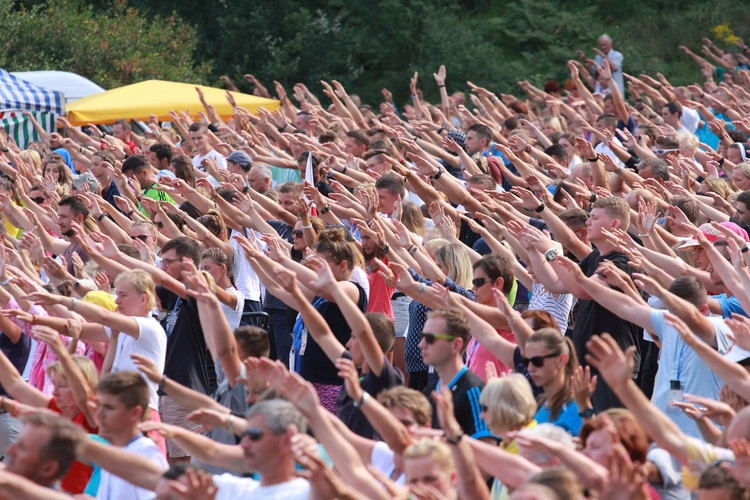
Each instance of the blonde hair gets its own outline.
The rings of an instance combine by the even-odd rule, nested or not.
[[[444,471],[449,474],[454,471],[454,462],[450,450],[447,445],[439,441],[427,438],[422,438],[421,440],[407,447],[403,454],[403,460],[414,459],[418,459],[428,457],[434,460],[439,467]]]
[[[427,426],[431,426],[432,422],[432,408],[426,396],[421,392],[401,386],[397,386],[390,389],[384,390],[378,394],[377,399],[385,408],[400,408],[411,412],[413,415],[418,425]]]
[[[518,373],[513,373],[507,376],[490,380],[482,391],[480,397],[480,403],[488,408],[485,417],[488,427],[505,431],[520,429],[529,423],[533,418],[537,411],[538,406],[533,394],[531,387],[525,377]]]
[[[152,310],[156,305],[156,299],[155,284],[151,276],[146,272],[142,270],[133,270],[124,272],[117,276],[115,282],[115,286],[122,281],[126,281],[132,285],[136,292],[148,295],[147,309]]]
[[[555,116],[547,116],[542,119],[542,123],[547,125],[553,129],[558,132],[564,132],[561,122],[559,118]]]
[[[746,161],[741,163],[740,163],[735,166],[735,170],[737,170],[750,180],[750,161]]]
[[[466,289],[471,288],[473,276],[471,261],[464,245],[459,243],[448,243],[448,245],[439,247],[435,252],[435,258],[436,262],[441,264],[445,267],[448,277],[460,286]]]
[[[74,362],[83,374],[84,378],[92,391],[97,387],[99,376],[95,365],[89,358],[79,355],[73,355],[72,358]],[[61,376],[65,378],[65,373],[61,361],[56,361],[47,366],[46,371],[47,376],[51,376],[53,373]]]
[[[693,134],[686,132],[684,132],[677,135],[678,140],[680,148],[684,149],[688,149],[694,152],[699,147],[700,143],[699,139]]]
[[[40,174],[42,161],[39,151],[28,149],[23,151],[18,155],[22,160],[27,161],[31,164],[32,170],[32,175],[36,175]]]

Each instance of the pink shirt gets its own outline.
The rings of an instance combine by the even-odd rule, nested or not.
[[[512,371],[514,367],[509,367],[504,364],[493,355],[474,338],[472,337],[469,342],[467,348],[467,363],[468,369],[480,377],[486,382],[486,363],[490,362],[495,366],[498,376],[506,375]],[[498,334],[511,343],[516,344],[515,336],[512,332],[497,330]]]

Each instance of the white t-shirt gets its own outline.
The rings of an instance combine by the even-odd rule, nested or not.
[[[394,452],[389,448],[385,442],[379,441],[374,446],[371,455],[371,464],[386,476],[390,478],[394,472],[396,467],[394,459]],[[395,479],[395,483],[402,486],[406,483],[404,471]]]
[[[102,468],[96,499],[101,500],[117,500],[121,499],[136,500],[148,500],[155,497],[153,492],[136,486]],[[138,454],[150,460],[156,464],[166,469],[169,466],[165,458],[153,440],[141,435],[126,446],[124,450]]]
[[[239,326],[242,316],[244,308],[244,303],[245,299],[242,294],[234,287],[228,287],[225,291],[236,296],[238,298],[234,309],[224,303],[220,303],[223,312],[231,329],[233,331]]]
[[[127,370],[132,370],[140,373],[137,367],[131,358],[131,354],[140,354],[146,356],[154,362],[159,372],[163,372],[165,363],[167,340],[165,332],[158,321],[151,317],[132,317],[139,324],[139,338],[137,339],[124,333],[119,334],[116,352],[112,367],[112,372]],[[158,410],[157,384],[144,377],[149,386],[150,397],[149,406],[153,409]],[[111,338],[111,331],[110,327],[105,327],[106,334]]]
[[[205,170],[200,163],[205,159],[212,159],[216,162],[217,166],[221,169],[226,169],[227,165],[225,157],[213,149],[206,154],[202,156],[198,155],[192,158],[192,164],[195,168],[205,172]]]
[[[214,475],[213,478],[214,485],[218,487],[218,492],[215,500],[236,500],[244,498],[252,498],[255,500],[307,500],[310,493],[310,486],[307,480],[302,478],[297,478],[290,481],[269,486],[261,486],[259,482],[249,478],[240,478],[230,474],[227,473],[219,475]]]
[[[233,267],[235,282],[238,289],[245,299],[253,301],[261,301],[260,285],[260,281],[257,275],[247,260],[244,252],[236,239],[232,238],[229,240],[234,249],[234,257]],[[254,231],[249,231],[248,236],[252,238],[255,236]],[[256,235],[256,241],[259,239]]]

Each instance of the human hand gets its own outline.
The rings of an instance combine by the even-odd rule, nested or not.
[[[31,330],[32,336],[36,340],[45,344],[59,357],[62,352],[66,349],[65,345],[60,337],[59,333],[55,330],[47,326],[41,325],[34,325]]]
[[[209,432],[215,429],[225,429],[229,424],[231,414],[227,411],[219,411],[207,408],[200,408],[200,409],[193,411],[187,415],[186,419],[191,422],[198,424],[200,426],[194,431],[201,433]]]
[[[437,73],[433,73],[433,75],[438,86],[443,86],[445,85],[446,73],[446,69],[445,65],[441,65],[439,68]]]
[[[338,371],[338,376],[343,379],[346,392],[352,400],[357,402],[361,401],[364,395],[364,391],[361,386],[359,380],[359,374],[352,360],[343,357],[336,360],[335,365]]]
[[[450,389],[444,383],[439,391],[433,390],[431,394],[436,407],[440,428],[444,431],[447,438],[451,439],[456,437],[462,433],[462,429],[455,417],[453,399],[453,395]]]
[[[163,376],[156,364],[151,358],[141,354],[131,354],[131,359],[138,369],[140,371],[153,383],[160,383]]]
[[[576,369],[571,379],[572,389],[573,387],[573,395],[580,411],[591,406],[591,397],[595,390],[598,378],[597,375],[591,376],[591,371],[589,366],[584,367],[579,365]]]
[[[588,352],[585,357],[587,362],[598,370],[599,374],[603,377],[608,386],[616,391],[617,389],[625,386],[631,378],[633,370],[634,362],[635,347],[631,346],[624,353],[611,335],[604,332],[601,336],[593,336],[586,344]]]

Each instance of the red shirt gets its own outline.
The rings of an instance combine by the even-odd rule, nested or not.
[[[61,488],[65,491],[72,494],[78,494],[83,493],[87,485],[93,470],[94,469],[90,466],[78,461],[74,461],[66,475],[63,478],[61,482]],[[98,434],[98,429],[89,425],[84,414],[79,412],[71,421],[85,429],[89,434]],[[50,401],[48,409],[58,414],[62,414],[61,409],[57,406],[56,399],[53,397]]]

